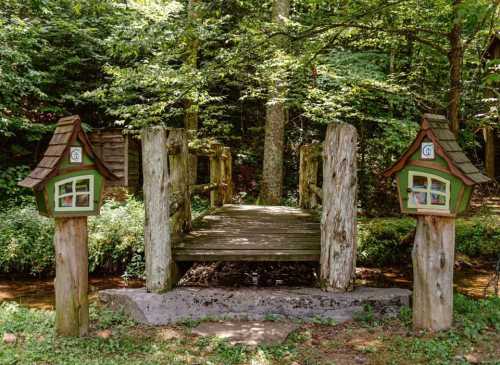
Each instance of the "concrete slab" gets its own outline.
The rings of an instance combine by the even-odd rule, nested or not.
[[[162,325],[171,324],[188,320],[200,320],[208,318],[217,319],[241,319],[253,321],[263,320],[272,316],[276,318],[301,319],[306,320],[315,318],[332,319],[337,323],[352,319],[354,314],[362,310],[364,305],[371,305],[375,313],[384,315],[398,313],[401,306],[409,304],[411,292],[407,289],[391,288],[378,288],[360,287],[351,292],[345,293],[324,292],[316,288],[202,288],[180,287],[166,293],[160,294],[148,293],[144,288],[136,289],[112,289],[100,291],[98,296],[102,302],[114,308],[121,308],[130,316],[138,322],[151,325]]]
[[[231,320],[222,322],[204,322],[192,329],[192,333],[201,336],[211,336],[221,338],[226,340],[232,344],[241,344],[253,346],[264,344],[265,345],[274,345],[281,344],[288,336],[291,332],[297,329],[300,325],[289,322],[267,321],[236,321]]]

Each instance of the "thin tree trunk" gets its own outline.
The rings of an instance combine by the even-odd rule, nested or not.
[[[88,292],[88,276],[87,217],[76,217],[74,218],[55,218],[55,232],[54,239],[56,266],[55,295],[56,307],[56,321],[55,323],[56,333],[63,336],[87,336],[89,325]]]
[[[412,254],[413,268],[413,324],[415,328],[426,329],[433,331],[444,330],[450,328],[452,324],[453,298],[453,276],[455,233],[455,218],[432,216],[417,216],[417,226]]]
[[[169,219],[169,198],[168,185],[169,181],[167,145],[167,133],[165,128],[157,126],[145,128],[142,133],[143,169],[143,182],[145,217],[144,237],[146,268],[146,287],[149,292],[161,292],[169,290],[173,285],[173,271],[175,266],[172,258]]]
[[[352,125],[335,123],[328,126],[324,144],[323,161],[323,210],[321,224],[321,232],[320,281],[322,288],[328,291],[345,291],[353,288],[355,278],[357,203],[357,164],[356,160],[357,132]]]
[[[462,71],[463,54],[462,33],[462,26],[459,19],[458,10],[459,5],[462,3],[462,0],[454,0],[453,7],[453,19],[454,23],[451,31],[449,34],[450,50],[448,54],[448,58],[450,66],[450,87],[448,105],[448,118],[450,122],[450,127],[453,133],[458,136],[460,125],[460,109],[462,89],[461,77]]]
[[[191,99],[186,99],[184,107],[185,111],[184,122],[185,128],[195,134],[198,129],[199,114],[198,110],[199,106]],[[198,65],[198,55],[200,43],[199,39],[194,33],[189,42],[188,56],[185,62],[194,69],[197,69]],[[189,180],[190,184],[196,184],[197,178],[197,156],[193,154],[189,154],[189,171],[190,175]],[[199,0],[189,0],[188,5],[188,21],[195,22],[199,18],[199,14],[196,9],[199,2]]]
[[[495,130],[491,127],[484,128],[485,150],[485,171],[488,177],[494,180],[496,176],[495,165],[495,154],[496,156],[495,148],[496,150],[495,141]]]
[[[260,197],[261,204],[277,205],[281,202],[283,181],[283,161],[284,139],[284,131],[286,120],[286,112],[283,100],[286,93],[286,84],[285,80],[280,80],[270,87],[270,98],[267,103],[266,110],[266,118],[264,148],[264,158]],[[288,18],[290,7],[289,0],[273,0],[272,16],[273,22],[281,24]],[[277,46],[282,46],[284,42],[282,38],[276,37]]]

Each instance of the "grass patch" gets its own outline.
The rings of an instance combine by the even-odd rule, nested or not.
[[[455,295],[455,326],[450,330],[435,334],[411,331],[411,309],[402,307],[398,318],[382,321],[373,321],[369,307],[357,321],[339,325],[326,325],[322,323],[304,323],[302,328],[292,333],[282,345],[249,347],[241,345],[232,345],[218,338],[193,336],[185,326],[155,327],[141,326],[126,318],[122,313],[95,306],[91,307],[91,334],[85,338],[57,338],[53,331],[54,312],[24,308],[17,304],[4,302],[0,306],[0,338],[6,333],[14,333],[17,339],[14,344],[0,344],[0,364],[148,364],[204,364],[218,365],[257,364],[285,365],[293,363],[323,365],[337,363],[357,363],[361,358],[368,364],[466,364],[471,357],[493,364],[500,360],[500,350],[498,346],[500,339],[500,298],[474,300],[460,295]],[[107,339],[100,338],[97,333],[104,329],[111,330],[112,336]],[[175,333],[169,337],[161,336],[165,331]]]

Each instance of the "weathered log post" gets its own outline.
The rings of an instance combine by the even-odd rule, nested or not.
[[[173,240],[177,239],[183,232],[188,232],[191,228],[191,203],[189,187],[190,176],[189,171],[189,153],[187,137],[186,133],[184,129],[168,129],[167,150],[171,150],[176,153],[170,153],[169,158],[169,178],[170,200],[174,205],[174,211],[170,213],[170,232]]]
[[[321,145],[317,143],[313,144],[308,144],[300,147],[299,181],[299,206],[306,209],[318,207],[318,201],[316,193],[311,189],[311,185],[316,186],[317,185],[320,151]]]
[[[87,335],[89,327],[88,294],[88,274],[87,217],[76,217],[72,218],[55,218],[55,232],[54,239],[56,266],[55,294],[56,312],[55,328],[58,335],[67,336],[83,336]]]
[[[356,130],[352,125],[332,123],[328,127],[324,144],[323,161],[323,208],[321,226],[320,282],[323,289],[329,291],[345,291],[353,289],[355,276],[357,205],[357,167],[356,158],[357,136]]]
[[[171,289],[173,285],[173,273],[174,263],[172,255],[169,221],[169,199],[168,184],[169,180],[168,167],[167,138],[167,129],[158,125],[143,129],[142,134],[143,168],[143,183],[145,214],[144,238],[146,267],[146,289],[151,292],[163,292]]]
[[[223,196],[222,175],[222,156],[223,146],[219,144],[213,144],[212,149],[214,153],[210,158],[210,183],[216,184],[219,186],[210,192],[210,197],[211,207],[221,207],[223,204]]]
[[[230,204],[232,201],[233,192],[232,175],[232,160],[231,151],[229,147],[223,147],[222,156],[222,181],[224,189],[223,200],[223,204]]]
[[[455,218],[422,215],[417,217],[417,226],[412,254],[414,284],[413,303],[413,324],[415,328],[427,329],[436,331],[450,328],[452,324],[453,302],[453,276],[455,233]]]

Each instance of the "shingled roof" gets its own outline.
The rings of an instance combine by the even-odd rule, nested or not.
[[[457,142],[455,136],[450,130],[448,121],[443,115],[428,114],[424,114],[422,120],[420,131],[412,144],[399,160],[383,174],[389,176],[403,169],[407,161],[420,147],[422,141],[426,137],[436,144],[436,152],[447,161],[451,174],[458,176],[466,185],[471,185],[488,182],[490,179],[484,175],[473,165]]]
[[[54,176],[58,174],[58,166],[62,159],[66,154],[70,146],[74,144],[77,140],[81,143],[85,152],[94,160],[95,168],[108,180],[118,179],[102,162],[94,152],[87,136],[81,126],[80,116],[76,115],[71,116],[59,119],[54,134],[42,159],[37,166],[25,179],[18,183],[19,186],[35,189],[40,189]]]

